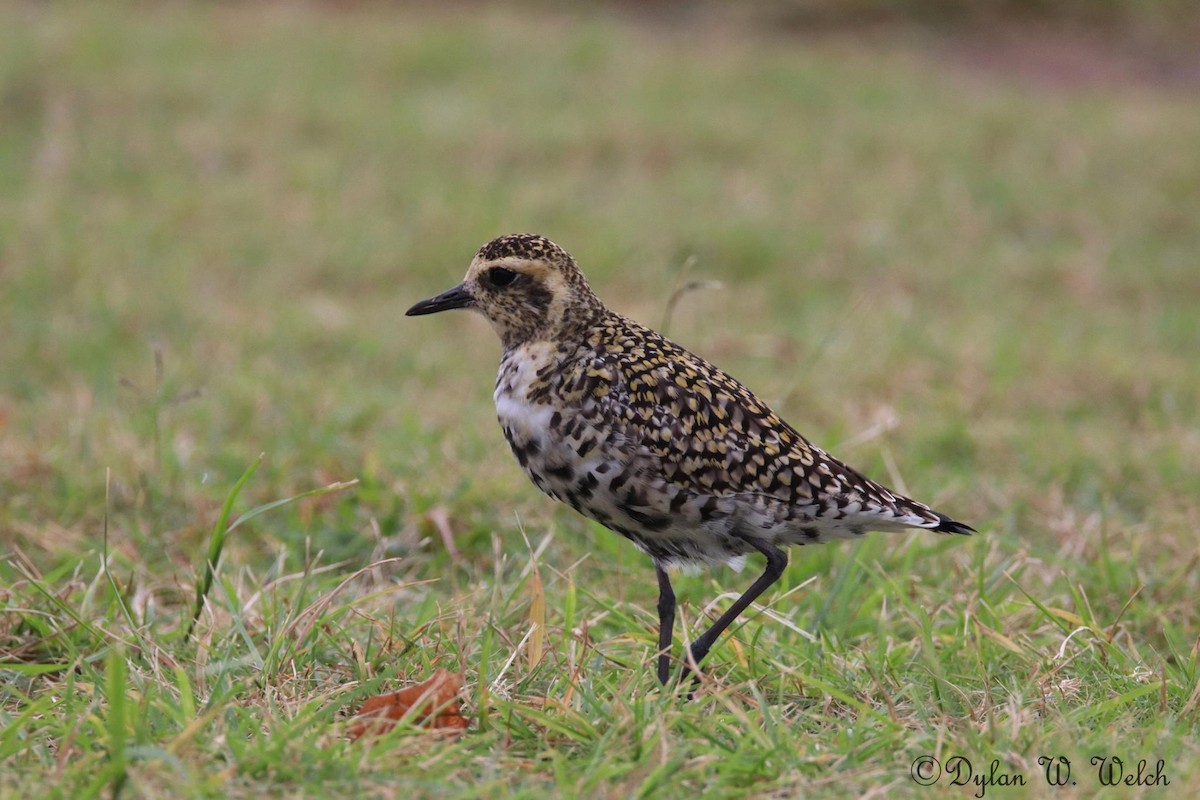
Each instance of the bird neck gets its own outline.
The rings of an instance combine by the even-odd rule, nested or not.
[[[590,293],[586,295],[572,296],[564,300],[552,302],[547,314],[534,324],[495,326],[505,351],[540,342],[547,342],[568,346],[582,343],[598,322],[611,313],[595,295]]]

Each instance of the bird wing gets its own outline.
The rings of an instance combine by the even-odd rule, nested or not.
[[[937,528],[944,518],[922,504],[892,492],[824,452],[792,428],[743,385],[723,371],[650,330],[626,320],[623,336],[604,352],[593,356],[584,366],[587,377],[581,413],[608,420],[626,452],[632,453],[632,467],[645,475],[658,476],[675,487],[695,495],[717,497],[763,495],[793,506],[805,506],[816,519],[841,520],[843,525],[873,527],[887,525]]]

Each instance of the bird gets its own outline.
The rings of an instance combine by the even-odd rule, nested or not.
[[[860,537],[867,532],[925,529],[945,534],[971,534],[975,529],[872,480],[807,440],[749,389],[722,370],[651,329],[608,308],[592,290],[572,255],[549,239],[536,234],[508,234],[485,243],[474,256],[461,283],[406,310],[409,317],[465,308],[480,313],[490,322],[503,347],[494,393],[497,418],[516,460],[537,489],[626,538],[651,557],[657,575],[659,628],[656,677],[665,687],[671,679],[671,649],[677,604],[669,570],[730,563],[740,567],[747,555],[762,554],[766,569],[687,649],[678,675],[699,677],[698,667],[723,632],[786,571],[789,547]]]

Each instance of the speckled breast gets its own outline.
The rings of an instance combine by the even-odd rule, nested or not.
[[[729,508],[718,508],[716,500],[689,493],[667,483],[661,475],[650,475],[638,467],[636,445],[625,440],[615,428],[590,418],[582,406],[554,402],[563,396],[561,391],[545,391],[554,351],[528,346],[506,353],[501,364],[494,396],[498,419],[517,461],[540,490],[629,539],[656,559],[666,563],[726,562],[751,550],[746,542],[731,534]]]
[[[555,498],[570,504],[577,510],[594,517],[591,500],[603,477],[623,467],[614,458],[603,431],[584,423],[569,406],[553,402],[558,393],[542,391],[548,380],[546,366],[553,363],[554,351],[548,346],[529,345],[507,353],[501,363],[494,397],[499,422],[515,457],[538,488]]]

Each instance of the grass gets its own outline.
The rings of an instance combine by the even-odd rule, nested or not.
[[[987,796],[1089,797],[1102,788],[1091,756],[1162,760],[1171,786],[1106,788],[1110,796],[1182,796],[1200,786],[1196,528],[1200,454],[1200,269],[1200,101],[1153,85],[1054,91],[948,70],[919,37],[799,39],[637,22],[595,11],[572,15],[543,6],[452,11],[378,5],[3,5],[0,53],[0,792],[2,796],[668,796],[929,795],[909,774],[915,758],[965,756],[981,772],[1024,776],[1025,787],[987,787]],[[539,497],[509,459],[489,402],[499,348],[483,321],[464,315],[406,321],[403,308],[456,282],[479,243],[513,229],[544,232],[573,251],[610,305],[656,325],[680,280],[719,281],[723,287],[684,294],[671,314],[671,335],[735,373],[821,445],[980,529],[974,538],[876,535],[857,545],[798,550],[783,581],[711,654],[704,691],[691,704],[658,694],[653,674],[655,581],[649,563],[621,539]],[[427,677],[438,666],[466,673],[467,735],[438,741],[409,728],[351,745],[345,718],[369,695]],[[752,578],[717,569],[677,580],[687,638]],[[1039,756],[1069,757],[1074,785],[1047,788]],[[187,635],[197,594],[204,609]]]

